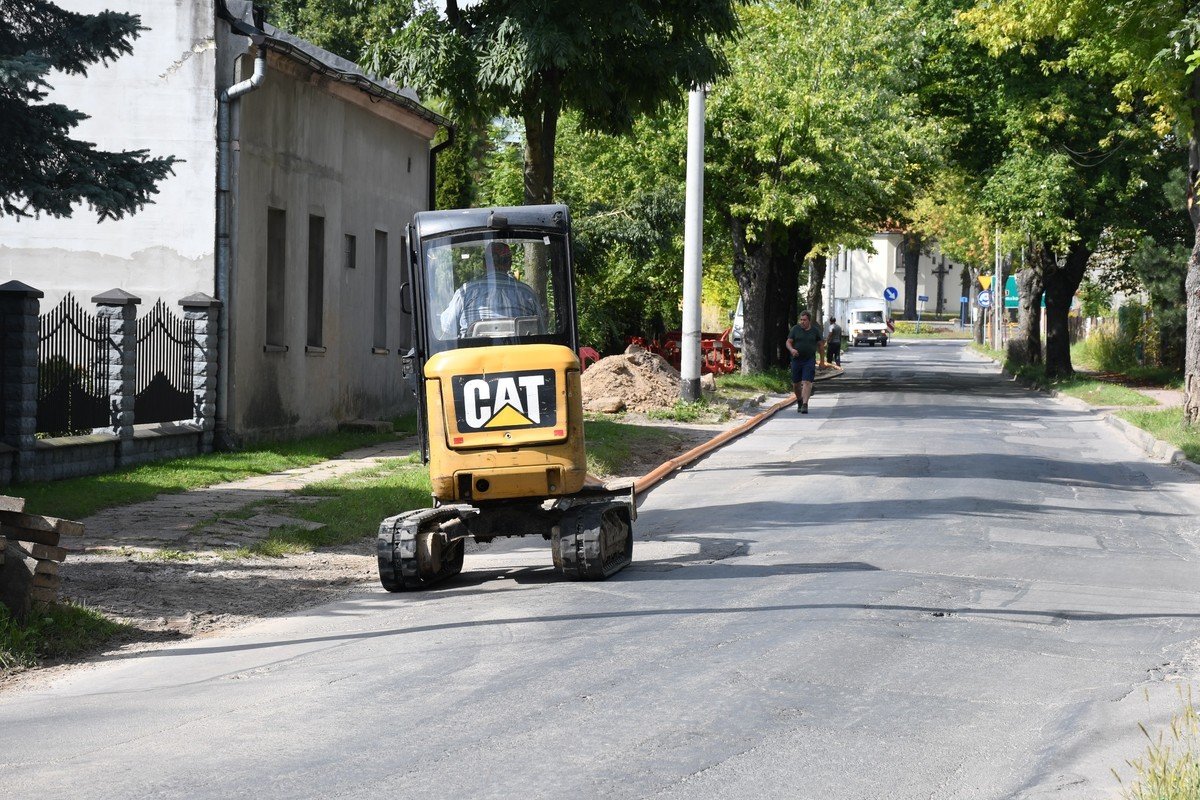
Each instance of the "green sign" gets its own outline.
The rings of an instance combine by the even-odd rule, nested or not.
[[[1004,308],[1011,309],[1019,307],[1019,294],[1017,285],[1014,276],[1011,275],[1006,278],[1004,294]],[[1041,307],[1045,308],[1045,296],[1043,292],[1041,300]]]

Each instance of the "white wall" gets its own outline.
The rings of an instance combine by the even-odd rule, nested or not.
[[[894,316],[901,315],[904,309],[905,289],[903,261],[899,253],[903,238],[900,234],[880,232],[871,237],[874,250],[850,250],[847,268],[837,270],[832,279],[834,292],[831,296],[837,301],[839,319],[844,315],[840,310],[844,301],[852,297],[882,298],[885,289],[891,287],[897,289],[898,297],[891,304]],[[930,298],[926,303],[916,305],[927,314],[934,314],[937,305],[938,279],[935,271],[943,261],[941,252],[935,241],[918,259],[917,295]],[[946,259],[947,272],[944,277],[942,289],[944,314],[957,314],[960,308],[962,266]],[[827,274],[825,291],[829,291],[830,278]]]
[[[129,218],[97,224],[94,212],[82,205],[70,219],[0,217],[0,282],[15,278],[44,291],[43,312],[70,290],[85,304],[95,294],[118,286],[143,298],[143,310],[161,296],[171,303],[196,291],[213,294],[215,135],[215,79],[214,12],[211,0],[130,0],[116,5],[109,0],[59,0],[59,5],[68,10],[91,13],[113,7],[140,15],[144,30],[133,44],[133,53],[107,65],[95,65],[85,77],[54,75],[51,99],[91,115],[76,128],[73,136],[111,151],[147,149],[155,156],[173,155],[184,160],[161,184],[152,204]]]
[[[434,127],[387,102],[358,104],[353,88],[333,86],[272,52],[263,87],[240,100],[236,262],[234,268],[233,356],[230,428],[248,438],[281,436],[330,429],[340,421],[358,418],[385,419],[414,408],[411,392],[401,381],[401,350],[408,348],[410,319],[400,309],[404,228],[416,211],[426,209],[429,141]],[[267,208],[286,211],[285,352],[266,352],[266,301],[274,289],[267,285]],[[324,353],[306,352],[308,281],[308,216],[324,217]],[[388,233],[387,328],[386,353],[374,353],[375,274],[373,253],[375,230]],[[357,267],[349,270],[343,264],[343,234],[357,236]]]

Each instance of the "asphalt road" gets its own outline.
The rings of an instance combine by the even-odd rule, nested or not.
[[[372,588],[344,602],[213,638],[75,671],[51,686],[0,695],[0,796],[7,798],[279,797],[560,798],[1097,798],[1116,794],[1111,772],[1144,749],[1137,723],[1162,724],[1200,664],[1199,485],[1188,473],[1149,461],[1092,413],[1014,386],[955,342],[898,343],[849,351],[844,377],[820,385],[806,417],[790,409],[653,490],[641,506],[634,565],[603,584],[569,584],[554,579],[546,547],[521,540],[468,559],[468,574],[438,591],[394,596]]]

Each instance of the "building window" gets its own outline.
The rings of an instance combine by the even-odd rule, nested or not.
[[[266,308],[266,344],[270,346],[283,347],[285,343],[286,255],[286,211],[269,207],[267,225],[267,283],[265,296]]]
[[[357,255],[356,236],[345,233],[343,244],[343,263],[345,268],[350,269],[355,269],[357,265]]]
[[[374,265],[375,269],[374,320],[374,347],[382,349],[387,347],[387,265],[388,233],[376,230],[375,237]]]
[[[323,299],[324,277],[324,217],[310,215],[308,229],[308,270],[307,335],[306,344],[310,347],[321,347],[323,343]]]

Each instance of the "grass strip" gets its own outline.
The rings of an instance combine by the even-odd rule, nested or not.
[[[29,615],[23,623],[18,623],[4,606],[0,604],[0,672],[9,672],[38,666],[45,659],[66,657],[94,650],[105,642],[130,629],[127,625],[113,621],[95,610],[71,602],[37,607]]]
[[[286,526],[273,530],[268,538],[254,546],[236,550],[232,555],[240,557],[255,555],[275,557],[357,542],[374,535],[383,519],[406,510],[429,507],[431,487],[426,466],[415,457],[405,459],[388,459],[373,467],[305,487],[300,494],[330,498],[320,502],[303,506],[288,505],[286,499],[258,506],[256,510],[285,511],[288,516],[322,524],[320,529],[308,530],[300,526]]]
[[[785,394],[791,392],[790,372],[785,367],[773,367],[761,372],[749,374],[734,373],[716,376],[716,384],[719,392],[730,390],[750,391],[756,393],[781,393]]]
[[[587,466],[590,473],[602,478],[618,475],[630,459],[631,454],[641,449],[679,440],[678,435],[670,430],[650,426],[629,424],[589,415],[585,422],[585,437],[587,445]]]
[[[1200,427],[1188,426],[1181,407],[1172,407],[1163,409],[1145,410],[1130,409],[1118,411],[1117,415],[1151,434],[1156,438],[1167,442],[1179,448],[1190,461],[1200,463]]]
[[[415,417],[397,419],[396,433],[336,432],[294,441],[263,443],[235,452],[216,452],[146,464],[105,474],[44,482],[18,484],[5,488],[6,494],[27,498],[27,512],[71,519],[81,519],[105,508],[141,502],[162,494],[171,494],[253,476],[270,474],[318,463],[354,449],[388,441],[415,430]]]

